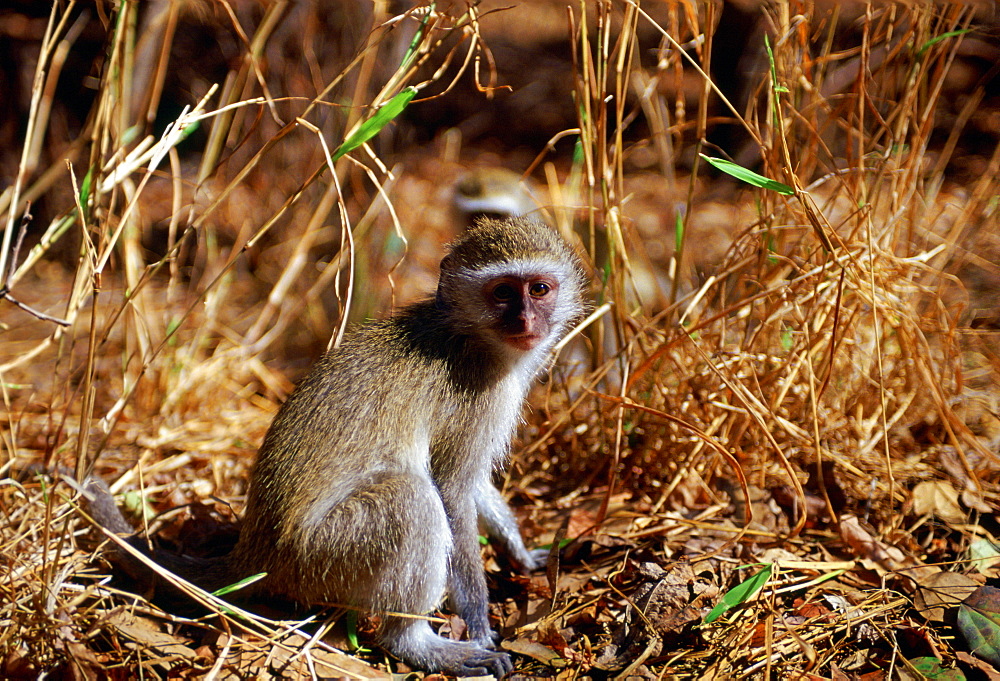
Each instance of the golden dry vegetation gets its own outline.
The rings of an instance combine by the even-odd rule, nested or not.
[[[997,678],[1000,661],[968,641],[961,622],[978,617],[988,640],[1000,563],[1000,391],[1000,269],[1000,24],[994,4],[631,1],[408,2],[59,1],[0,8],[0,100],[11,103],[0,117],[0,294],[1,465],[0,674],[6,678],[383,677],[406,668],[371,645],[371,622],[272,602],[227,609],[202,594],[203,611],[114,579],[101,549],[110,540],[85,517],[73,479],[93,470],[106,479],[154,540],[169,549],[209,556],[233,542],[252,456],[283,397],[345,324],[384,314],[432,289],[443,244],[464,226],[457,195],[492,179],[578,242],[594,266],[594,313],[535,393],[504,484],[531,545],[559,545],[544,573],[512,577],[502,556],[485,549],[495,621],[519,674],[538,677],[775,678],[842,679]],[[335,154],[356,127],[408,86],[418,92],[403,114],[361,147]],[[756,173],[756,187],[720,172],[707,156]],[[720,603],[733,606],[712,622],[708,614]],[[443,612],[445,631],[462,629]]]

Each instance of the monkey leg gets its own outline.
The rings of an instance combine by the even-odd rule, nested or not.
[[[372,474],[338,499],[319,499],[299,520],[290,555],[285,552],[284,566],[279,565],[275,581],[295,591],[292,595],[303,602],[331,601],[344,603],[375,612],[390,611],[423,614],[438,606],[445,593],[448,558],[452,545],[452,537],[445,511],[436,489],[425,473],[383,472]]]
[[[386,613],[424,615],[439,605],[445,593],[453,540],[448,518],[438,490],[425,473],[382,473],[321,513],[300,550],[309,552],[308,561],[316,566],[323,578],[301,581],[325,584],[323,598],[348,603],[384,615],[379,638],[386,649],[411,664],[424,669],[462,676],[493,674],[500,678],[512,669],[509,655],[486,649],[480,641],[462,642],[448,640],[437,635],[426,620],[412,617],[397,617]],[[486,601],[484,581],[483,602],[484,618]],[[481,562],[478,575],[483,580]]]

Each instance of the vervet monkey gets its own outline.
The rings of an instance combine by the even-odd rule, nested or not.
[[[264,571],[268,575],[249,589],[284,595],[303,603],[339,603],[382,614],[380,640],[386,649],[418,668],[461,676],[506,675],[513,668],[508,654],[495,651],[489,623],[487,587],[479,550],[477,518],[523,569],[537,568],[540,557],[526,549],[513,514],[491,481],[491,473],[504,462],[531,382],[548,361],[553,346],[585,309],[586,274],[578,256],[554,230],[537,222],[514,218],[482,221],[459,237],[443,260],[436,297],[408,307],[389,319],[365,324],[319,360],[281,408],[264,439],[251,474],[245,517],[235,549],[213,565],[198,563],[191,580],[211,590]],[[437,635],[425,619],[396,617],[386,613],[427,614],[447,596],[451,608],[466,622],[469,641],[451,641]],[[128,527],[101,484],[90,484],[98,499],[89,505],[98,522],[116,532]],[[182,561],[162,561],[183,569]]]
[[[536,196],[537,189],[530,178],[524,178],[519,174],[501,167],[483,167],[472,169],[462,174],[453,186],[451,203],[458,216],[458,221],[465,226],[470,226],[481,218],[501,219],[509,217],[521,217],[539,213],[539,205]]]

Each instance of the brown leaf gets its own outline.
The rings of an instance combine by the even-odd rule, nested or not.
[[[986,675],[989,681],[1000,681],[1000,672],[994,667],[987,662],[965,651],[956,651],[956,658],[960,661],[971,666]]]
[[[117,610],[108,617],[108,622],[126,637],[138,643],[155,650],[160,654],[166,657],[176,656],[191,660],[197,657],[196,652],[184,642],[187,640],[165,632],[157,621],[150,618],[142,617],[123,610]]]
[[[865,562],[870,563],[869,567],[886,572],[897,572],[920,582],[936,573],[941,572],[940,568],[924,565],[915,559],[907,555],[897,547],[885,543],[877,539],[866,530],[855,516],[843,516],[839,524],[840,534],[849,548]]]
[[[296,634],[283,640],[281,645],[271,645],[255,649],[244,649],[241,654],[240,670],[250,672],[263,678],[270,678],[275,672],[282,678],[308,678],[312,670],[321,677],[383,679],[390,679],[392,675],[349,655],[319,646],[311,646],[306,654],[301,651],[307,640],[303,637]]]
[[[933,515],[947,522],[954,523],[961,523],[967,519],[967,515],[960,507],[958,501],[958,492],[948,482],[940,480],[933,480],[919,482],[912,491],[913,504],[914,512],[919,515]]]
[[[954,607],[981,585],[976,580],[961,574],[953,572],[939,572],[928,577],[920,582],[917,588],[915,602],[916,608],[928,621],[943,622],[946,609]]]
[[[966,489],[961,492],[961,500],[964,505],[981,513],[996,513],[996,509],[984,500],[983,496],[974,490]]]
[[[571,652],[569,644],[566,638],[554,619],[550,618],[540,621],[536,629],[536,639],[544,645],[550,646],[562,654]]]
[[[828,615],[832,612],[829,608],[819,601],[806,601],[800,598],[794,601],[796,615],[805,619],[814,619]]]
[[[65,648],[66,652],[72,657],[73,662],[72,669],[76,678],[96,681],[96,680],[104,677],[107,671],[101,663],[97,656],[86,646],[82,643],[78,642],[68,642]]]
[[[659,634],[677,632],[690,622],[700,619],[702,614],[699,608],[706,598],[706,586],[697,579],[690,563],[682,562],[674,566],[664,577],[653,584],[640,589],[634,597],[636,603]]]
[[[559,669],[566,667],[569,663],[555,651],[548,647],[525,638],[520,638],[513,641],[506,641],[502,643],[502,648],[511,652],[529,657],[552,668]]]
[[[596,509],[590,509],[581,507],[577,507],[572,510],[565,524],[566,526],[565,536],[573,538],[579,537],[587,533],[591,532],[598,523],[598,513]]]
[[[840,670],[839,666],[835,663],[831,663],[830,668],[831,677],[831,681],[849,681],[850,677],[846,674]]]
[[[26,654],[26,651],[18,649],[13,649],[5,657],[0,668],[5,678],[12,679],[37,679],[39,676],[39,669],[33,659]]]

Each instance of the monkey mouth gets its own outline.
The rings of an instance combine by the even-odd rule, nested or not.
[[[535,348],[541,340],[540,336],[532,334],[512,334],[505,336],[504,340],[507,344],[521,351],[529,351]]]

